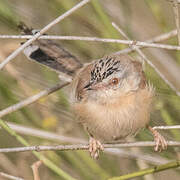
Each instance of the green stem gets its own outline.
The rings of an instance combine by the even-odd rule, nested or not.
[[[69,175],[57,166],[51,161],[48,159],[43,155],[35,151],[31,152],[39,159],[43,161],[44,164],[57,174],[63,178],[67,180],[75,180],[74,178]],[[25,146],[29,146],[29,144],[24,138],[19,135],[7,125],[4,121],[0,119],[0,126],[4,129],[11,135],[15,137],[19,142]]]
[[[157,166],[155,166],[152,168],[148,168],[141,170],[140,171],[129,174],[124,175],[117,177],[110,178],[109,180],[124,180],[137,177],[145,175],[159,172],[165,170],[172,168],[175,168],[180,166],[180,160],[178,161],[176,161],[172,162]]]

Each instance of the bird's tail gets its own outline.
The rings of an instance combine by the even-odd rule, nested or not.
[[[50,68],[54,70],[58,73],[60,74],[60,79],[62,74],[63,77],[64,76],[68,76],[72,78],[77,71],[78,70],[82,67],[82,65],[78,58],[77,58],[68,51],[65,49],[60,45],[52,40],[38,39],[30,45],[24,49],[24,53],[26,57],[30,60],[37,62]],[[31,28],[29,28],[23,23],[22,23],[18,26],[20,30],[21,28],[22,33],[26,35],[33,35],[38,31]]]

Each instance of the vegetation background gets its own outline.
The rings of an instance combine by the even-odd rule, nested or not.
[[[58,35],[93,36],[104,38],[113,38],[124,39],[110,23],[115,22],[126,32],[130,39],[144,41],[153,37],[170,31],[176,28],[173,10],[172,2],[165,0],[92,0],[92,1],[49,30],[47,34]],[[167,151],[159,153],[154,153],[153,148],[148,147],[144,148],[128,148],[101,154],[99,160],[95,161],[90,158],[88,152],[82,151],[68,151],[61,152],[49,151],[41,153],[62,170],[75,179],[87,180],[98,179],[107,179],[112,177],[134,172],[147,167],[172,161],[180,158],[179,148],[168,147]],[[70,110],[70,106],[67,99],[68,96],[65,90],[60,90],[45,98],[41,99],[35,103],[3,117],[3,121],[14,123],[20,127],[23,126],[55,133],[67,137],[73,137],[71,143],[79,144],[83,140],[88,138],[82,127],[76,122],[74,117]],[[23,54],[20,54],[0,72],[0,108],[1,110],[39,92],[39,91],[52,86],[60,81],[56,73],[38,64],[28,61]],[[20,0],[16,1],[12,0],[0,0],[0,35],[8,35],[21,34],[17,28],[17,24],[21,21],[25,22],[27,25],[36,29],[40,29],[59,16],[81,1],[77,0]],[[148,80],[153,84],[156,89],[157,94],[154,104],[154,110],[151,117],[152,121],[152,125],[175,125],[180,124],[180,99],[164,82],[155,72],[151,67],[145,64],[145,70]],[[85,63],[90,61],[118,51],[129,46],[119,44],[81,41],[59,41],[60,44],[71,52]],[[0,154],[0,171],[27,179],[33,179],[31,165],[38,159],[30,152],[24,152],[22,153],[16,153]],[[142,50],[152,61],[166,76],[170,80],[179,88],[178,82],[179,76],[172,78],[171,73],[175,73],[179,67],[180,61],[180,55],[179,51],[173,51],[154,48],[147,48]],[[4,59],[17,48],[23,40],[7,39],[0,39],[0,62]],[[179,169],[172,169],[134,179],[160,180],[180,179],[180,173]],[[67,144],[71,142],[63,138],[61,142],[56,140],[49,140],[38,136],[26,135],[26,132],[19,133],[25,138],[30,145]],[[22,146],[16,139],[4,130],[0,128],[0,148]],[[45,180],[54,179],[65,179],[56,171],[42,165],[39,170],[41,179]],[[180,134],[179,130],[167,130],[162,132],[168,140],[173,140],[180,141]],[[145,140],[152,140],[151,134],[144,129],[135,139],[135,141]],[[176,36],[163,42],[172,45],[177,45],[177,38]],[[130,54],[135,57],[136,53]]]

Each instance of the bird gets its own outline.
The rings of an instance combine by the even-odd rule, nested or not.
[[[155,93],[154,87],[147,81],[143,69],[142,64],[128,55],[109,55],[93,61],[89,63],[83,64],[74,56],[68,51],[58,44],[50,40],[42,40],[40,39],[24,49],[24,53],[28,59],[32,60],[49,67],[53,69],[57,72],[66,74],[72,77],[70,96],[70,101],[73,111],[78,118],[77,118],[89,135],[89,151],[92,158],[97,159],[99,156],[100,151],[104,150],[103,143],[115,143],[136,135],[142,128],[148,128],[151,132],[154,138],[155,144],[154,150],[157,151],[165,150],[167,147],[167,143],[164,137],[156,130],[149,125],[150,121],[150,114],[152,110],[152,104]],[[26,27],[21,27],[25,34],[33,34],[31,30]]]

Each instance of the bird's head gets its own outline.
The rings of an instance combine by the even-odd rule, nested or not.
[[[113,57],[108,57],[95,61],[92,68],[90,75],[90,79],[89,81],[84,88],[90,98],[101,100],[106,100],[110,101],[112,99],[110,98],[115,98],[126,95],[130,92],[132,92],[137,91],[142,83],[142,80],[145,81],[144,75],[143,73],[141,64],[137,62],[130,60],[132,59],[128,56],[111,56]]]

